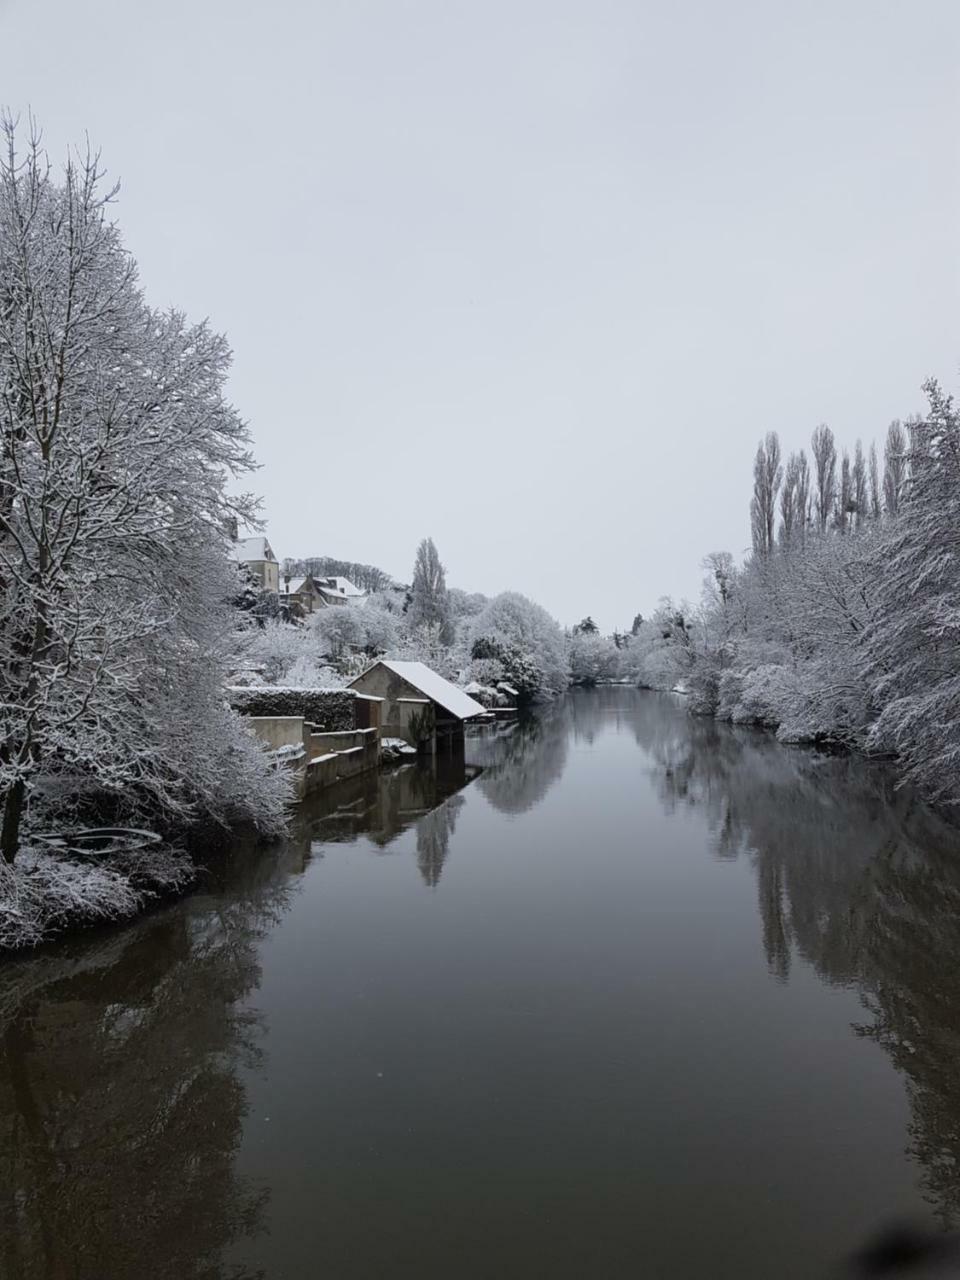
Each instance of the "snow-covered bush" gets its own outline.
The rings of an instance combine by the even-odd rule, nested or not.
[[[585,631],[576,631],[570,636],[569,649],[569,658],[571,678],[574,683],[583,684],[596,684],[598,681],[616,679],[619,673],[620,651],[611,637]]]
[[[334,605],[320,610],[310,619],[305,629],[318,652],[333,659],[338,659],[347,652],[365,647],[366,631],[364,620],[365,607],[349,605]]]
[[[125,919],[137,913],[152,898],[185,888],[197,871],[191,859],[177,847],[151,848],[147,857],[142,854],[115,856],[101,862],[82,860],[36,848],[26,847],[12,866],[0,861],[0,950],[14,950],[35,946],[67,928]]]
[[[306,626],[279,619],[270,619],[263,626],[248,631],[242,638],[242,657],[245,664],[261,669],[266,683],[283,683],[288,681],[291,669],[298,664],[306,663],[318,666],[321,662],[321,653],[317,638]]]
[[[569,683],[569,667],[565,638],[557,622],[541,607],[518,593],[506,592],[496,597],[476,616],[469,631],[471,659],[493,659],[501,662],[506,680],[526,699],[552,696],[563,691]]]

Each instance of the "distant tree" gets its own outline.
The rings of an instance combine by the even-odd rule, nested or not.
[[[836,484],[836,447],[832,431],[826,424],[822,424],[814,430],[811,442],[811,448],[814,466],[813,470],[814,486],[813,502],[817,527],[822,535],[826,530],[834,507]]]
[[[849,527],[855,508],[853,496],[853,484],[851,467],[848,453],[844,450],[842,454],[839,487],[834,504],[834,526],[840,533],[845,533]]]
[[[882,513],[882,504],[878,460],[876,444],[871,442],[869,457],[869,478],[870,512],[872,520],[878,520]]]
[[[794,540],[799,542],[802,547],[805,543],[811,516],[810,469],[805,451],[801,449],[798,456],[795,484],[794,515]]]
[[[644,621],[643,615],[641,613],[637,613],[634,618],[631,627],[631,635],[635,636],[639,633]]]
[[[599,635],[597,631],[587,631],[574,629],[571,639],[569,656],[571,676],[574,683],[592,685],[601,680],[614,679],[618,675],[619,651],[617,646],[611,638]]]
[[[337,576],[345,577],[357,587],[369,594],[389,590],[394,584],[390,575],[378,567],[327,556],[314,556],[298,559],[289,557],[283,561],[282,572],[291,576],[302,576],[308,574],[318,578]]]
[[[734,579],[736,571],[732,554],[728,552],[715,552],[709,554],[702,563],[708,575],[707,584],[708,591],[715,592],[722,605],[726,605],[730,598]]]
[[[773,550],[777,495],[783,478],[779,439],[776,432],[768,432],[765,438],[758,446],[754,464],[754,489],[751,504],[751,523],[754,552],[761,556],[769,556]]]
[[[573,627],[574,634],[597,634],[600,630],[592,618],[589,615]]]
[[[852,472],[852,494],[857,527],[861,528],[869,517],[869,506],[867,473],[865,460],[861,441],[858,439],[856,443]]]
[[[884,469],[883,484],[884,510],[888,516],[898,516],[905,488],[908,469],[908,450],[906,434],[900,421],[895,419],[889,424],[884,451]]]
[[[425,538],[418,546],[414,567],[407,621],[412,631],[425,626],[439,626],[442,643],[450,645],[454,637],[444,569],[432,538]]]
[[[789,549],[794,540],[798,518],[797,512],[798,496],[797,491],[799,479],[799,457],[793,452],[788,460],[784,475],[784,479],[780,494],[780,512],[781,516],[780,533],[780,541],[784,549]]]

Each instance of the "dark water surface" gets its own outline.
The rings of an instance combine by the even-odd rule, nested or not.
[[[0,1276],[73,1278],[406,1277],[809,1277],[822,1275],[888,1216],[906,1213],[950,1223],[960,1212],[960,838],[873,766],[779,746],[769,737],[688,718],[679,698],[613,689],[574,693],[530,722],[487,732],[468,743],[467,766],[436,776],[415,767],[355,784],[332,813],[307,813],[282,849],[242,854],[203,891],[126,929],[95,935],[0,970]]]

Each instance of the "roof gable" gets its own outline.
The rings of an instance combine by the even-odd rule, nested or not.
[[[259,536],[240,539],[234,544],[234,557],[240,562],[277,561],[266,537]]]
[[[486,713],[486,709],[462,690],[445,679],[421,662],[399,661],[383,659],[378,665],[384,666],[452,715],[462,720]]]

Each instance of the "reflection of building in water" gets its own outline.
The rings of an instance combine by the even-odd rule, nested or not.
[[[0,969],[0,1276],[103,1280],[204,1275],[212,1280],[244,1274],[221,1268],[220,1256],[233,1242],[257,1230],[265,1197],[239,1179],[233,1170],[247,1104],[238,1072],[256,1058],[259,1025],[242,1003],[260,982],[256,940],[285,907],[285,867],[267,859],[275,878],[239,896],[235,886],[223,898],[197,897],[126,929]]]
[[[910,1152],[921,1168],[924,1187],[946,1223],[960,1223],[960,935],[960,832],[893,784],[884,769],[857,758],[782,747],[767,733],[735,729],[688,716],[667,697],[650,693],[647,713],[637,724],[637,736],[652,761],[651,776],[666,808],[695,807],[706,814],[720,858],[748,857],[756,874],[763,943],[771,973],[785,981],[796,958],[803,958],[826,982],[857,988],[870,1018],[856,1032],[881,1044],[905,1078],[911,1110]]]
[[[351,842],[361,836],[386,850],[403,831],[416,826],[418,864],[427,885],[436,886],[449,849],[449,843],[464,797],[457,795],[482,772],[477,764],[466,764],[462,751],[454,751],[389,770],[377,776],[359,776],[317,805],[302,812],[297,828],[298,838],[308,840],[315,849],[327,843]]]

